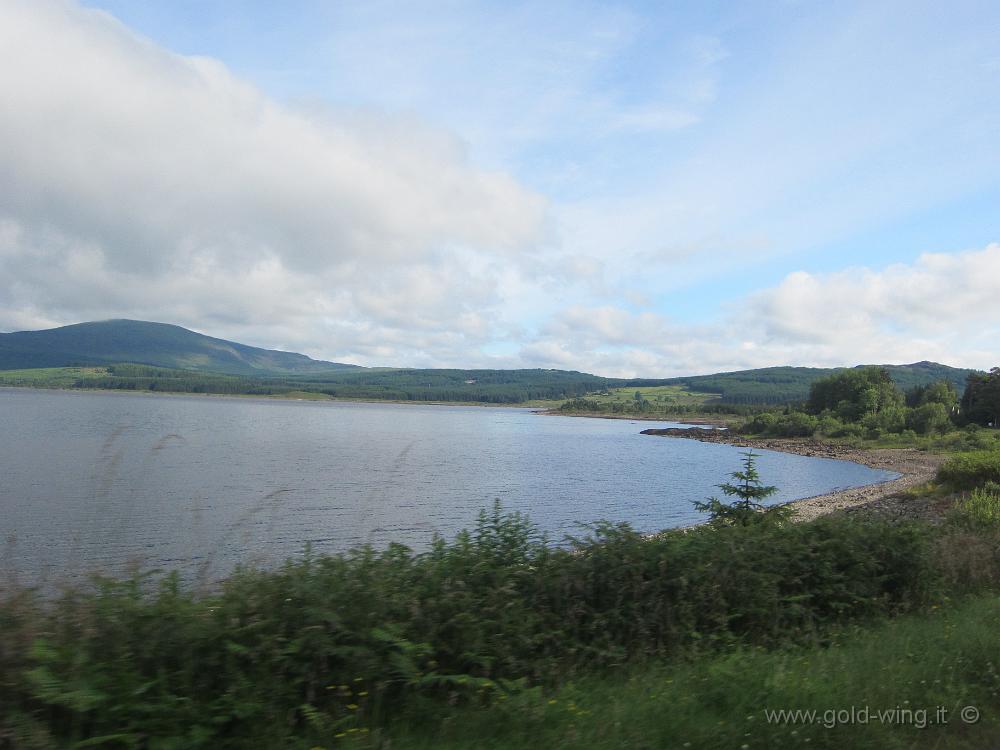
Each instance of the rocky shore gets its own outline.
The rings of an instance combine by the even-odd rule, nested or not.
[[[915,497],[905,492],[910,488],[924,484],[933,479],[944,457],[912,449],[859,449],[810,438],[752,438],[721,429],[685,428],[646,429],[642,434],[690,439],[756,449],[781,451],[801,455],[850,461],[874,468],[897,472],[903,476],[892,481],[845,490],[792,502],[796,519],[809,520],[832,512],[863,513],[896,519],[921,518],[931,520],[940,519],[950,503],[938,497]]]

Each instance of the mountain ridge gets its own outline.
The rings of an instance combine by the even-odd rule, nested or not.
[[[356,365],[315,360],[303,354],[261,348],[209,336],[173,324],[125,319],[85,322],[43,330],[0,333],[0,370],[83,365],[100,365],[125,362],[196,371],[236,375],[299,374],[321,374],[362,368]]]
[[[963,393],[968,375],[978,371],[968,368],[957,368],[925,360],[908,364],[865,364],[828,368],[793,366],[780,366],[693,376],[685,376],[656,380],[655,384],[682,385],[695,392],[720,394],[722,402],[737,404],[781,404],[807,399],[811,382],[839,371],[869,367],[881,367],[886,369],[896,384],[905,391],[917,386],[926,385],[938,380],[946,380],[954,385],[959,394]]]
[[[530,380],[535,391],[542,373],[551,372],[555,382],[568,376],[579,376],[571,392],[576,396],[586,384],[595,389],[649,385],[680,385],[691,391],[717,397],[721,403],[756,405],[779,405],[806,399],[813,381],[850,367],[828,368],[783,366],[668,378],[607,378],[590,374],[553,370],[470,370],[399,368],[366,368],[348,364],[316,360],[299,353],[265,349],[201,334],[173,324],[125,319],[116,319],[73,324],[52,329],[0,333],[0,370],[106,365],[129,363],[202,373],[262,378],[286,377],[301,380],[341,381],[392,392],[392,397],[413,398],[417,391],[446,389],[471,393],[483,389],[488,381],[494,386]],[[961,392],[971,371],[924,360],[904,365],[883,365],[903,390],[941,380],[949,380]]]

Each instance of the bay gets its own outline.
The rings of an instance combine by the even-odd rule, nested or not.
[[[315,553],[337,553],[367,543],[381,548],[394,541],[424,550],[436,534],[448,537],[474,524],[479,511],[499,499],[505,510],[524,512],[555,540],[599,519],[629,523],[644,533],[703,521],[691,503],[718,492],[715,486],[740,467],[740,450],[729,446],[639,435],[640,429],[672,423],[541,416],[522,408],[330,402],[17,389],[0,389],[0,424],[5,438],[0,460],[0,572],[23,583],[70,580],[94,571],[117,576],[136,568],[177,569],[186,578],[217,578],[239,564],[273,565],[302,553],[308,543]],[[757,465],[765,483],[780,487],[772,502],[783,502],[895,478],[895,474],[842,461],[762,451]]]

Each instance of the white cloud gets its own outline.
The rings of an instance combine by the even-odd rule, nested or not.
[[[5,146],[0,164],[3,206],[21,216],[58,223],[78,235],[98,237],[118,264],[162,266],[164,252],[209,253],[233,261],[273,249],[292,267],[323,267],[362,256],[382,260],[417,260],[442,243],[469,244],[493,250],[519,249],[535,237],[543,203],[503,175],[475,170],[452,139],[408,120],[308,115],[279,106],[231,75],[218,61],[173,55],[138,37],[104,14],[44,0],[4,4],[0,21],[0,82],[5,114],[0,123],[0,138]]]
[[[898,21],[883,9],[815,10],[778,25],[765,43],[741,13],[721,23],[674,24],[671,13],[565,3],[540,6],[349,4],[311,11],[335,20],[327,47],[303,55],[303,89],[316,85],[307,110],[268,97],[213,58],[177,55],[137,35],[110,16],[64,0],[5,0],[0,12],[0,331],[111,317],[159,319],[224,337],[365,364],[429,366],[559,366],[611,374],[659,376],[779,364],[829,364],[926,359],[981,366],[992,365],[1000,311],[990,283],[1000,272],[997,248],[921,256],[915,263],[821,274],[797,271],[769,290],[743,291],[721,312],[711,281],[720,280],[730,298],[743,269],[783,255],[808,269],[808,248],[863,245],[864,230],[979,195],[996,182],[997,80],[981,62],[994,55],[977,25],[958,23],[955,44],[922,43],[933,20],[907,16],[884,50],[884,32]],[[699,287],[696,327],[669,316],[670,291]],[[508,167],[554,196],[553,205],[506,173],[482,167],[482,159]],[[332,110],[322,97],[373,108]],[[323,91],[315,71],[336,82]]]
[[[415,317],[430,325],[466,312],[456,298],[491,298],[490,281],[456,265],[467,252],[481,258],[515,259],[535,247],[543,226],[545,202],[506,175],[475,168],[456,139],[406,116],[297,112],[270,100],[214,60],[175,55],[136,35],[108,15],[55,0],[12,1],[0,5],[0,214],[5,228],[0,243],[0,295],[6,302],[5,328],[25,318],[69,322],[98,315],[140,315],[236,330],[240,319],[253,329],[279,319],[287,332],[308,315],[365,319],[391,327],[411,323]],[[342,342],[328,342],[314,326],[309,348],[345,351]]]
[[[830,274],[791,273],[776,288],[753,294],[748,301],[752,319],[759,327],[762,343],[787,348],[794,346],[799,354],[817,363],[845,363],[845,357],[867,356],[868,361],[930,359],[955,364],[970,364],[987,368],[996,357],[996,342],[1000,340],[1000,299],[994,284],[1000,276],[1000,244],[993,243],[983,249],[948,254],[936,253],[923,254],[913,264],[895,264],[881,270],[856,268]]]
[[[902,364],[928,359],[955,366],[987,368],[998,364],[996,342],[1000,340],[1000,295],[996,291],[996,279],[1000,278],[1000,243],[979,250],[921,255],[913,264],[895,264],[880,270],[860,267],[829,274],[789,273],[779,285],[730,302],[726,316],[698,325],[685,325],[655,312],[636,313],[613,305],[597,307],[573,306],[553,317],[520,355],[529,363],[557,362],[559,366],[596,371],[606,375],[661,377],[790,364],[805,366],[840,366],[858,364]]]

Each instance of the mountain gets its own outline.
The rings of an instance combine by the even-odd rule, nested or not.
[[[79,387],[152,387],[142,378],[156,377],[156,388],[265,392],[303,389],[346,398],[518,403],[526,400],[570,398],[610,388],[677,384],[697,393],[718,395],[720,402],[734,404],[783,404],[807,399],[811,382],[846,368],[777,367],[664,379],[610,379],[584,373],[553,370],[368,369],[346,364],[314,360],[302,354],[263,349],[199,334],[175,325],[129,320],[111,320],[71,325],[53,329],[0,334],[0,370],[128,363],[224,375],[251,376],[255,381],[235,386],[230,382],[210,384],[176,373],[115,375],[112,382],[105,378]],[[926,361],[905,365],[883,365],[903,390],[943,379],[953,383],[961,394],[970,371]],[[293,378],[295,383],[276,383],[275,378]]]
[[[320,374],[346,370],[363,369],[353,365],[315,360],[301,354],[264,349],[203,335],[175,325],[131,320],[108,320],[82,323],[46,330],[0,334],[0,370],[120,363],[134,363],[189,370],[237,375],[293,375]]]
[[[722,402],[740,404],[780,404],[804,400],[808,397],[810,385],[816,380],[848,368],[815,368],[782,366],[698,376],[682,377],[660,380],[630,380],[629,385],[682,385],[695,392],[719,394]],[[953,383],[960,394],[964,391],[966,379],[974,370],[952,367],[933,362],[924,361],[906,365],[878,365],[887,369],[896,384],[904,391],[919,385],[924,385],[940,380],[946,380]]]

